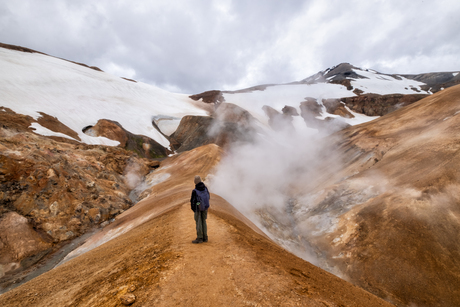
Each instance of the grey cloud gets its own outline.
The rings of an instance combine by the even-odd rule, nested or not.
[[[264,83],[288,82],[304,78],[318,71],[342,62],[350,62],[356,65],[367,65],[382,72],[405,73],[460,69],[460,61],[457,56],[460,46],[458,15],[460,11],[460,2],[443,0],[434,2],[381,1],[318,1],[267,1],[126,1],[90,0],[74,1],[40,1],[24,0],[0,3],[1,41],[31,48],[60,57],[100,67],[118,74],[132,74],[135,79],[164,88],[189,93],[195,93],[212,89],[232,89]]]

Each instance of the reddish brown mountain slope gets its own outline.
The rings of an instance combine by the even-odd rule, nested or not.
[[[116,216],[133,205],[129,197],[132,187],[124,175],[129,166],[136,166],[140,177],[149,172],[149,166],[155,165],[150,161],[139,158],[131,152],[115,147],[95,146],[56,141],[34,133],[28,128],[32,119],[8,110],[0,111],[0,284],[2,288],[18,278],[13,276],[22,272],[64,243],[81,235]]]
[[[211,195],[212,207],[209,217],[209,242],[197,245],[190,244],[195,236],[193,216],[188,202],[193,183],[193,174],[199,174],[205,177],[212,167],[219,161],[221,153],[217,145],[207,145],[164,161],[158,172],[171,172],[171,177],[151,189],[150,195],[130,210],[121,215],[105,230],[105,234],[119,232],[140,224],[132,230],[7,293],[0,296],[0,305],[5,306],[32,305],[37,306],[121,306],[120,298],[127,293],[133,294],[136,300],[132,306],[247,306],[390,306],[386,302],[296,257],[282,249],[268,239],[223,199],[215,195]]]
[[[460,200],[460,85],[445,90],[371,122],[346,129],[339,135],[341,139],[339,148],[345,165],[340,173],[323,185],[315,202],[317,210],[338,213],[339,221],[335,230],[315,239],[318,246],[329,252],[330,263],[339,266],[352,282],[382,297],[387,298],[399,305],[436,306],[460,306]]]

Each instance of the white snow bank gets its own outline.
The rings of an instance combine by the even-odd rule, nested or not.
[[[370,71],[353,70],[358,74],[368,79],[362,79],[352,80],[351,83],[352,86],[361,90],[365,93],[372,93],[381,95],[394,94],[405,94],[424,93],[429,94],[429,92],[422,90],[421,87],[424,83],[399,76],[402,80],[399,80],[391,76],[378,74]]]
[[[375,119],[379,118],[379,116],[367,116],[367,115],[354,112],[346,106],[345,105],[345,109],[351,113],[354,117],[355,118],[345,118],[344,121],[349,124],[353,126],[354,125],[356,125],[371,121]]]
[[[40,124],[35,122],[30,125],[30,127],[35,129],[35,133],[40,134],[46,136],[52,136],[61,137],[77,141],[79,141],[65,134],[53,131],[40,125]],[[116,141],[103,137],[93,137],[87,136],[81,140],[84,141],[82,142],[89,144],[94,144],[92,145],[100,144],[110,146],[116,146],[120,144],[118,141]]]
[[[64,124],[76,132],[85,143],[92,144],[109,144],[102,138],[97,138],[86,135],[82,131],[84,127],[95,125],[99,119],[107,119],[119,122],[124,128],[132,133],[150,137],[165,147],[169,147],[169,141],[152,126],[152,118],[160,114],[170,116],[179,119],[186,115],[208,115],[206,111],[198,106],[201,104],[194,101],[184,94],[174,94],[146,84],[127,81],[117,77],[60,59],[36,53],[28,53],[0,48],[0,106],[7,107],[18,113],[31,116],[36,119],[40,116],[38,112],[43,112],[51,116],[55,116]],[[41,128],[35,126],[38,133],[51,133]]]

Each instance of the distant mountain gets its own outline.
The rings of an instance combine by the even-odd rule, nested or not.
[[[187,148],[212,143],[223,144],[230,141],[253,139],[255,131],[269,127],[276,129],[293,128],[300,131],[307,129],[323,129],[334,131],[353,125],[369,121],[416,101],[444,88],[458,83],[460,79],[459,73],[432,73],[416,75],[390,75],[362,69],[343,63],[297,82],[279,85],[261,85],[237,91],[212,91],[190,96],[170,93],[150,85],[112,76],[95,67],[56,58],[24,47],[0,44],[0,75],[2,94],[0,105],[20,114],[31,116],[30,128],[36,133],[56,138],[63,138],[88,144],[98,144],[117,145],[146,157],[164,157],[181,147],[181,142],[188,143]],[[228,116],[230,110],[237,112],[247,111],[251,119],[251,127],[243,134],[230,127],[235,123],[221,122],[222,116],[218,116],[218,106],[223,103],[230,104],[236,107],[226,108],[226,120],[239,115]],[[181,125],[188,125],[196,120],[205,132],[214,127],[228,127],[223,130],[212,129],[213,134],[201,139],[188,140],[188,129],[182,127],[180,140],[173,135],[185,115],[211,117],[212,121],[190,117]]]
[[[347,83],[354,84],[356,88],[360,89],[368,81],[360,82],[359,79],[372,79],[376,78],[382,80],[392,81],[399,83],[398,81],[407,82],[403,80],[405,79],[413,80],[422,83],[421,88],[411,87],[410,89],[416,92],[434,93],[440,90],[460,83],[460,76],[458,76],[458,72],[449,72],[425,73],[413,75],[407,74],[385,74],[372,70],[359,68],[347,63],[343,63],[327,69],[300,81],[302,83],[312,84],[321,82],[341,84]],[[381,90],[375,88],[371,88],[366,92],[378,94],[381,94]],[[395,92],[385,92],[384,94],[401,93],[397,91]]]
[[[278,118],[282,117],[284,107],[288,106],[296,109],[301,118],[294,118],[292,122],[297,129],[303,129],[304,122],[311,128],[323,128],[328,126],[332,123],[340,123],[333,128],[340,129],[347,125],[353,125],[366,122],[410,104],[443,89],[460,83],[460,76],[458,72],[431,73],[415,75],[384,74],[372,70],[359,68],[347,63],[343,63],[336,66],[317,73],[300,81],[284,84],[272,84],[256,86],[236,91],[210,91],[190,96],[193,99],[218,105],[223,102],[235,104],[247,110],[261,122],[266,124],[278,113]],[[267,114],[265,106],[269,107],[272,111]],[[329,123],[324,123],[325,118]]]

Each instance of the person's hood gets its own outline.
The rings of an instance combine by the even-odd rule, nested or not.
[[[196,184],[195,188],[200,191],[204,191],[206,188],[205,184],[202,182],[198,182],[200,183]]]

